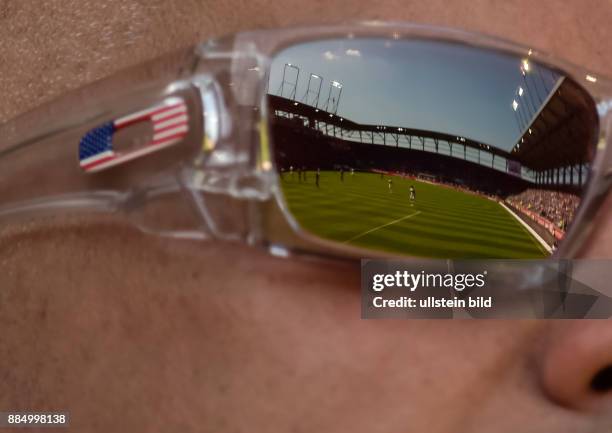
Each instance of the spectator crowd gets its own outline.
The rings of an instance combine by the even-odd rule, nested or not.
[[[519,194],[507,197],[506,201],[515,207],[524,209],[536,213],[542,217],[547,219],[560,229],[564,231],[572,220],[580,202],[579,197],[573,194],[562,192],[546,190],[528,189]]]

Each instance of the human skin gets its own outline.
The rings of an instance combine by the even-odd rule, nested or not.
[[[0,410],[54,410],[71,412],[73,431],[352,432],[609,432],[612,427],[612,392],[596,394],[588,386],[595,373],[612,363],[612,324],[606,321],[365,321],[360,319],[359,269],[356,264],[274,258],[259,250],[232,243],[173,241],[144,235],[116,218],[58,219],[0,227]],[[252,28],[315,24],[362,19],[394,19],[448,25],[499,35],[546,51],[612,77],[612,44],[605,43],[611,36],[612,8],[608,2],[458,1],[411,1],[209,2],[187,1],[139,2],[125,0],[113,2],[77,1],[48,2],[44,7],[38,1],[0,2],[0,89],[0,119],[5,120],[67,91],[128,66],[215,35]],[[612,201],[611,197],[595,220],[598,226],[582,252],[583,257],[612,257]]]

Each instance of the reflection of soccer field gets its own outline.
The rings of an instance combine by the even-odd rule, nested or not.
[[[344,172],[344,182],[340,182],[340,173],[331,171],[321,172],[320,188],[315,187],[315,173],[310,171],[305,182],[299,182],[297,173],[285,173],[281,183],[290,209],[303,228],[323,238],[410,255],[445,258],[540,258],[549,255],[536,239],[498,203],[482,197],[445,187],[393,176],[393,192],[389,192],[387,175],[382,180],[379,174],[356,173],[352,176],[349,172]],[[416,202],[412,207],[409,198],[409,186],[414,184],[416,191]]]

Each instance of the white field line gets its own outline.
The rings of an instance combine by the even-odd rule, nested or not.
[[[509,212],[528,232],[544,247],[547,252],[552,253],[552,249],[537,232],[536,232],[516,214],[502,202],[500,200],[499,204]]]
[[[366,235],[370,233],[383,228],[397,223],[404,220],[415,216],[421,213],[421,211],[417,211],[413,213],[387,223],[376,227],[361,233],[343,242],[347,243],[357,239]]]

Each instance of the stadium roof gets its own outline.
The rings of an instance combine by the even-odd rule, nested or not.
[[[511,151],[513,158],[525,166],[535,170],[545,170],[553,168],[583,164],[591,160],[593,148],[596,141],[598,125],[598,119],[595,104],[585,91],[575,82],[568,78],[560,80],[555,90],[551,93]]]

